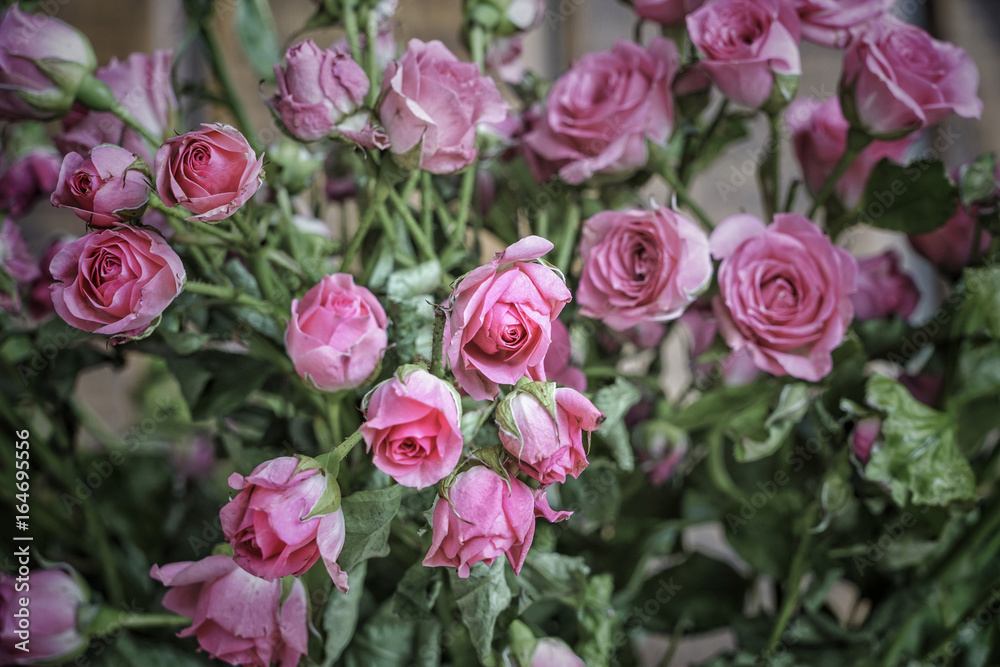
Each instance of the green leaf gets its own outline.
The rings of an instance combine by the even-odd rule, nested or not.
[[[752,462],[772,455],[781,447],[796,424],[803,418],[810,404],[808,386],[803,383],[795,383],[786,386],[782,389],[777,406],[764,423],[767,433],[767,438],[761,442],[749,437],[738,437],[734,456],[738,462]]]
[[[918,160],[904,166],[883,158],[876,166],[868,179],[858,214],[858,221],[881,228],[913,234],[927,233],[942,226],[954,215],[958,202],[957,187],[952,183],[942,162],[938,160]]]
[[[388,541],[391,521],[400,506],[401,487],[395,484],[384,488],[359,491],[343,498],[341,507],[344,512],[346,535],[345,545],[338,559],[338,563],[343,570],[350,570],[363,561],[386,556],[389,552]]]
[[[400,618],[408,620],[417,620],[427,617],[433,608],[443,583],[442,572],[439,568],[424,567],[420,562],[416,562],[408,569],[399,583],[393,596],[393,610]]]
[[[386,293],[388,300],[396,302],[402,302],[417,296],[432,294],[441,284],[442,276],[441,266],[438,261],[434,259],[405,270],[392,272],[387,281]]]
[[[960,452],[957,445],[956,425],[950,416],[927,407],[915,400],[903,385],[884,376],[876,375],[869,379],[866,390],[867,403],[885,413],[882,430],[885,441],[884,445],[873,453],[864,473],[870,481],[888,484],[893,502],[903,507],[908,501],[915,504],[943,506],[955,501],[973,499],[975,490],[975,477],[968,461]]]
[[[374,615],[363,624],[355,634],[345,655],[345,664],[349,667],[370,667],[375,664],[381,667],[412,667],[413,646],[416,629],[416,623],[403,621],[391,612],[391,602],[382,605]]]
[[[964,206],[970,206],[980,204],[990,205],[995,203],[998,186],[996,176],[996,157],[992,154],[987,153],[980,156],[963,170],[961,178],[961,199]]]
[[[715,161],[726,149],[732,143],[745,139],[749,134],[749,117],[745,114],[726,114],[715,128],[713,134],[704,141],[699,147],[698,153],[694,158],[687,169],[687,173],[698,173],[703,171]]]
[[[322,613],[321,627],[324,634],[324,654],[323,667],[330,667],[337,661],[352,639],[357,625],[360,605],[362,597],[367,564],[363,562],[348,573],[350,584],[349,591],[345,594],[333,589],[329,593],[329,599]]]
[[[684,408],[679,412],[668,417],[668,421],[678,427],[690,431],[718,425],[720,414],[739,415],[752,409],[755,404],[764,403],[765,412],[774,394],[773,381],[759,381],[739,386],[722,386],[705,393],[694,402]]]
[[[574,609],[581,608],[586,597],[590,569],[582,558],[555,553],[538,552],[533,549],[529,553],[518,579],[523,588],[520,611],[534,603],[543,600],[556,600]]]
[[[448,570],[450,586],[464,625],[468,630],[473,644],[481,661],[486,663],[492,651],[492,645],[497,617],[510,606],[512,594],[505,577],[506,559],[500,557],[489,567],[482,563],[473,565],[468,578],[459,578],[456,570],[452,568]]]
[[[994,339],[1000,339],[1000,266],[991,266],[979,269],[966,269],[960,289],[964,290],[965,300],[961,307],[959,317],[962,324],[962,331],[968,335],[986,335]]]
[[[275,81],[274,65],[280,61],[281,55],[273,17],[267,0],[240,0],[236,6],[235,27],[249,62],[258,77],[268,81]]]
[[[587,587],[583,609],[579,618],[583,636],[577,647],[577,653],[588,667],[603,667],[609,664],[609,657],[614,651],[615,645],[620,645],[613,633],[616,616],[611,605],[611,598],[614,587],[612,574],[602,574],[591,578]]]
[[[624,424],[624,418],[627,413],[641,398],[640,392],[632,383],[622,378],[617,378],[614,384],[599,389],[594,396],[593,403],[605,415],[605,420],[597,432],[608,444],[618,468],[624,471],[631,471],[634,467],[634,455],[631,444],[630,435]]]

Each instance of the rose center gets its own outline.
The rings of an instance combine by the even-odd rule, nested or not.
[[[90,174],[80,169],[74,173],[70,181],[71,190],[76,197],[87,197],[93,190],[92,178]]]
[[[501,334],[501,340],[507,347],[516,347],[520,345],[525,335],[525,329],[523,325],[519,323],[508,323],[502,327]]]
[[[799,296],[796,287],[787,279],[783,277],[777,277],[765,283],[762,290],[765,302],[769,307],[776,308],[794,308],[798,303]]]
[[[122,264],[121,259],[117,256],[107,252],[102,252],[93,265],[92,279],[95,284],[99,284],[107,282],[114,279],[120,275],[122,271]]]

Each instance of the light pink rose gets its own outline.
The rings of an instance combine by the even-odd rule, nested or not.
[[[603,211],[585,221],[580,248],[584,264],[577,295],[583,316],[599,319],[613,329],[623,331],[645,322],[661,322],[677,318],[710,282],[713,268],[706,235],[696,223],[685,216],[668,208],[661,207],[655,210]]]
[[[544,493],[540,490],[534,492],[520,480],[512,478],[509,483],[493,471],[483,466],[476,466],[457,475],[448,492],[448,499],[439,498],[434,510],[432,544],[422,563],[426,567],[444,566],[456,567],[459,578],[468,578],[471,565],[481,561],[490,566],[500,555],[506,555],[515,573],[518,574],[533,540],[536,516],[542,516],[553,522],[569,518],[570,512],[554,512],[549,506]]]
[[[832,245],[828,237],[813,223],[800,214],[776,214],[773,224],[767,226],[753,215],[741,214],[724,219],[713,232],[709,240],[713,256],[722,260],[718,273],[720,294],[712,302],[723,338],[734,351],[747,349],[756,367],[774,375],[787,375],[813,382],[824,378],[832,369],[832,351],[839,346],[853,317],[850,295],[856,288],[857,263],[849,253]]]
[[[798,44],[800,36],[800,22],[794,8],[784,0],[713,0],[692,13],[685,20],[692,42],[702,56],[699,66],[710,74],[722,93],[734,102],[755,108],[764,104],[770,96],[776,75],[796,76],[801,74],[801,64]]]
[[[55,118],[68,112],[83,81],[94,72],[97,62],[92,48],[85,36],[64,22],[44,14],[31,14],[20,11],[16,1],[7,11],[0,22],[0,119],[12,121]]]
[[[485,56],[485,64],[488,69],[495,73],[500,80],[511,84],[518,84],[527,73],[527,67],[522,59],[523,43],[521,37],[515,36],[507,38],[499,38],[490,43]]]
[[[976,232],[976,220],[960,203],[954,216],[943,226],[929,233],[909,236],[909,240],[914,249],[943,271],[956,275],[962,272],[969,262]],[[986,253],[992,241],[992,237],[986,230],[980,230],[979,253]]]
[[[585,391],[587,386],[586,376],[581,369],[571,365],[571,357],[572,349],[569,331],[565,324],[557,318],[551,322],[551,340],[549,348],[544,360],[544,371],[548,379],[561,385],[575,389],[580,392]]]
[[[645,19],[650,20],[665,26],[683,25],[686,16],[703,5],[706,0],[633,0],[634,9],[637,15]]]
[[[31,570],[27,578],[18,583],[18,578],[0,573],[0,665],[24,665],[40,663],[61,664],[88,646],[90,640],[78,630],[77,615],[81,607],[89,602],[75,576],[62,569]],[[18,636],[19,623],[15,615],[25,609],[29,611],[28,624],[27,635]],[[16,646],[22,642],[29,648],[25,652]],[[28,599],[27,605],[22,605],[20,599]]]
[[[373,461],[376,467],[390,476],[401,485],[420,489],[435,484],[452,472],[459,461],[463,447],[463,438],[460,425],[461,407],[458,394],[449,384],[417,366],[405,366],[398,369],[393,377],[377,385],[365,399],[363,404],[366,420],[359,429],[366,442],[367,450],[373,453]]]
[[[525,474],[546,486],[555,482],[564,482],[567,475],[577,478],[588,464],[583,438],[583,431],[590,433],[598,429],[605,417],[591,401],[573,388],[555,388],[555,383],[528,383],[515,389],[504,398],[497,410],[500,441]]]
[[[869,417],[860,420],[856,425],[852,433],[852,449],[854,454],[862,464],[868,464],[873,446],[881,433],[882,421],[876,417]]]
[[[77,153],[67,154],[62,162],[57,186],[51,197],[51,205],[68,209],[92,227],[107,228],[129,223],[139,219],[145,211],[149,196],[149,183],[143,171],[149,169],[140,157],[121,147],[108,144],[102,144],[94,148],[87,159]]]
[[[844,48],[866,29],[870,23],[881,18],[889,12],[896,0],[792,0],[802,24],[802,38],[827,47]]]
[[[57,183],[61,160],[57,152],[50,147],[37,147],[16,158],[4,171],[0,179],[0,209],[6,210],[12,217],[18,217],[28,212],[39,198],[50,196]]]
[[[172,207],[180,204],[196,215],[186,219],[204,222],[215,222],[228,218],[258,190],[263,181],[263,153],[259,159],[243,135],[234,127],[221,124],[203,124],[201,129],[167,139],[156,152],[155,171],[158,194],[166,205]]]
[[[785,115],[786,123],[791,131],[796,156],[802,170],[805,182],[811,193],[818,194],[846,150],[849,125],[842,112],[838,98],[830,98],[821,102],[815,99],[799,98],[790,104]],[[893,141],[874,141],[862,150],[836,185],[835,192],[846,208],[853,208],[859,203],[869,177],[876,164],[884,157],[901,164],[918,135],[908,135],[904,138]]]
[[[645,166],[648,157],[647,140],[665,146],[674,126],[674,106],[670,87],[679,67],[679,55],[674,42],[656,37],[647,49],[633,42],[619,41],[611,51],[586,54],[552,85],[546,100],[546,106],[535,121],[529,116],[532,128],[524,137],[525,149],[536,155],[529,158],[529,164],[540,162],[547,165],[547,169],[535,170],[536,179],[546,180],[555,169],[565,182],[577,185],[594,175],[628,172]]]
[[[88,332],[113,335],[137,336],[161,314],[183,288],[185,271],[179,256],[158,234],[135,228],[123,227],[92,232],[66,245],[52,260],[50,268],[54,281],[51,288],[53,305],[59,316],[70,325]]]
[[[919,301],[920,293],[912,277],[902,269],[899,254],[894,250],[889,250],[882,254],[858,260],[858,271],[857,290],[851,297],[856,319],[861,320],[887,318],[896,315],[904,319],[910,318]]]
[[[979,75],[976,65],[963,49],[952,44],[935,40],[922,29],[888,16],[870,27],[845,53],[841,84],[845,114],[851,122],[876,137],[897,136],[926,127],[939,121],[952,113],[968,118],[980,118],[984,106],[977,94]]]
[[[339,273],[326,276],[306,293],[301,300],[293,300],[290,320],[285,337],[286,348],[300,377],[324,391],[333,391],[357,387],[365,383],[378,367],[388,343],[386,314],[378,300],[367,288],[355,285],[351,275]]]
[[[296,457],[279,457],[260,464],[246,477],[234,472],[229,479],[229,485],[240,492],[220,510],[221,526],[227,542],[234,548],[234,562],[249,573],[269,581],[290,575],[301,576],[321,558],[334,584],[343,592],[348,591],[348,578],[336,562],[345,542],[345,524],[342,509],[330,510],[329,505],[339,492],[336,483],[315,460]]]
[[[439,41],[423,42],[413,38],[402,57],[389,65],[385,72],[382,84],[382,100],[379,110],[381,120],[391,143],[391,151],[405,166],[442,174],[454,173],[476,160],[476,128],[479,123],[500,122],[505,118],[508,107],[491,79],[483,77],[474,63],[461,62]]]
[[[532,661],[530,667],[585,667],[584,661],[578,656],[563,642],[557,639],[547,637],[539,640],[532,655]]]
[[[453,292],[445,330],[445,347],[452,371],[463,390],[478,401],[497,397],[500,384],[512,385],[525,375],[534,380],[545,380],[544,360],[551,342],[551,324],[572,297],[560,275],[537,260],[553,248],[553,243],[536,236],[530,236],[495,254],[493,261],[466,274]]]
[[[190,618],[193,623],[179,633],[179,637],[195,636],[201,649],[213,657],[233,665],[270,665],[277,662],[280,667],[295,667],[308,649],[307,598],[304,586],[298,579],[294,581],[286,598],[282,601],[282,582],[261,579],[243,570],[229,556],[213,555],[198,561],[186,561],[151,567],[150,577],[172,588],[163,597],[163,607]]]
[[[151,53],[132,53],[124,62],[113,57],[109,64],[96,70],[96,77],[108,85],[115,97],[143,127],[158,138],[172,130],[178,103],[171,81],[172,51],[158,50]],[[145,138],[112,113],[89,110],[77,103],[71,113],[62,119],[63,133],[55,137],[55,143],[63,153],[75,152],[85,154],[94,147],[103,143],[119,145],[140,156],[151,166],[158,145],[150,145]]]

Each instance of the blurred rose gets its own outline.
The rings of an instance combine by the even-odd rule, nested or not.
[[[883,254],[858,260],[858,270],[857,291],[850,296],[857,319],[862,320],[885,318],[895,315],[907,320],[913,312],[920,298],[920,293],[912,277],[901,268],[899,254],[893,250],[888,250]]]
[[[852,449],[856,457],[864,464],[868,463],[874,443],[881,433],[881,428],[882,424],[881,420],[875,417],[861,419],[856,425],[852,434]]]
[[[955,275],[960,274],[969,262],[972,253],[976,228],[976,220],[960,203],[954,216],[943,226],[929,233],[909,236],[909,241],[915,250],[944,272]],[[979,254],[986,253],[992,241],[992,237],[986,230],[979,230]]]
[[[90,639],[78,630],[77,618],[81,606],[88,602],[87,596],[74,576],[64,569],[32,570],[24,580],[0,573],[0,665],[53,664],[61,664],[87,647]],[[27,627],[19,622],[15,615],[25,610],[29,612]],[[27,637],[18,633],[18,629],[28,631]],[[29,649],[25,652],[17,645],[22,643]]]
[[[28,299],[28,311],[30,316],[37,321],[41,320],[54,312],[54,307],[52,302],[51,287],[54,281],[50,268],[52,260],[64,247],[74,240],[74,237],[63,237],[52,240],[46,247],[38,263],[39,275],[30,285]]]
[[[551,342],[543,363],[545,374],[548,379],[561,385],[573,388],[580,392],[586,391],[587,381],[582,370],[570,364],[572,348],[569,331],[559,318],[551,322]]]
[[[27,245],[22,236],[20,228],[9,218],[4,218],[0,231],[0,289],[0,305],[0,309],[15,313],[20,312],[21,306],[21,289],[39,277],[40,271],[29,251]],[[10,280],[1,280],[6,276]]]
[[[633,0],[634,9],[637,15],[648,20],[667,26],[683,25],[686,16],[703,5],[706,0]]]
[[[18,217],[29,211],[36,201],[43,197],[48,198],[56,187],[61,161],[58,154],[49,147],[37,147],[15,159],[0,176],[0,209],[5,209],[12,217]]]
[[[145,173],[149,168],[140,157],[123,148],[108,144],[102,144],[91,150],[89,157],[85,158],[77,153],[66,154],[60,169],[57,187],[51,196],[51,205],[68,209],[92,227],[107,228],[136,221],[144,214],[149,198],[149,184]]]
[[[794,5],[802,23],[802,38],[827,47],[844,48],[867,28],[869,24],[887,14],[895,4],[895,0],[794,0]]]

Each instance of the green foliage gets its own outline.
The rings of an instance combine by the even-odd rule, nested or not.
[[[860,221],[885,229],[917,234],[929,232],[943,225],[954,215],[958,202],[958,191],[948,176],[944,163],[938,160],[918,160],[904,166],[883,158],[875,167],[867,182],[860,206]]]

